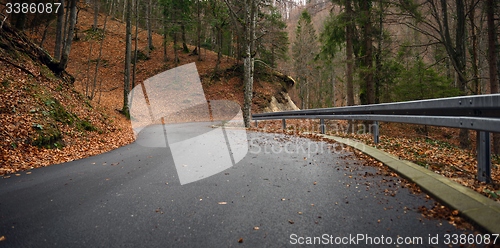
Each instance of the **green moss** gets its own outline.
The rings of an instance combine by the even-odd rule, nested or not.
[[[74,123],[78,118],[75,114],[68,112],[56,99],[52,98],[47,98],[44,103],[49,109],[48,113],[54,120],[62,123],[70,125]]]
[[[4,79],[1,84],[3,88],[8,88],[10,85],[11,81],[7,79]]]
[[[86,120],[81,120],[76,123],[77,130],[78,129],[80,131],[96,131],[98,130],[90,121]]]
[[[85,37],[84,39],[85,41],[94,40],[101,41],[104,37],[104,33],[103,29],[95,28],[91,28],[82,32],[85,33]]]
[[[31,140],[31,144],[38,147],[51,149],[54,148],[60,148],[64,147],[64,144],[62,140],[62,135],[57,125],[53,124],[42,125],[40,124],[33,124],[33,128],[36,130],[37,134],[35,138]]]
[[[52,80],[56,80],[60,79],[58,77],[54,75],[53,71],[48,68],[47,66],[43,65],[39,66],[39,67],[42,75],[47,78]]]

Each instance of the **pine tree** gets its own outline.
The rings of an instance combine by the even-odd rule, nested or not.
[[[300,16],[296,30],[295,40],[292,47],[292,53],[295,60],[294,68],[295,68],[296,77],[299,88],[299,96],[301,100],[301,109],[310,108],[310,91],[313,85],[316,75],[315,71],[316,67],[314,60],[318,52],[317,43],[317,38],[310,14],[305,9]]]

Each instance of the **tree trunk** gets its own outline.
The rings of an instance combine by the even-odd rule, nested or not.
[[[61,59],[61,51],[63,40],[63,25],[64,21],[65,5],[65,0],[60,0],[61,5],[57,14],[56,36],[56,37],[54,53],[54,57],[57,61]]]
[[[69,20],[70,12],[70,0],[68,0],[68,4],[64,6],[66,7],[64,21],[63,33],[62,40],[61,56],[62,56],[62,52],[64,49],[66,43],[66,39],[68,31]]]
[[[222,55],[222,29],[221,27],[217,27],[217,59],[215,69],[215,71],[217,74],[220,68],[221,61]]]
[[[455,38],[455,43],[451,38],[448,17],[447,0],[440,0],[441,6],[441,11],[442,19],[435,16],[437,22],[442,22],[443,30],[440,34],[447,52],[454,68],[458,76],[458,88],[463,95],[467,95],[466,88],[467,81],[466,74],[466,52],[465,44],[466,40],[465,33],[466,28],[465,25],[466,19],[465,8],[463,0],[455,0],[456,12]],[[470,141],[467,129],[461,129],[459,135],[460,147],[465,149],[470,147]]]
[[[165,30],[165,33],[163,35],[163,43],[162,41],[163,47],[163,58],[164,62],[168,61],[167,46],[167,35]]]
[[[364,28],[363,29],[363,43],[362,45],[365,52],[363,60],[364,70],[363,74],[363,78],[365,85],[365,97],[364,104],[371,104],[375,103],[375,94],[373,78],[373,52],[372,35],[371,12],[371,7],[369,1],[361,1],[361,8]]]
[[[163,58],[164,62],[165,62],[169,60],[167,52],[167,32],[167,22],[165,18],[164,17],[163,24]],[[164,5],[164,7],[163,12],[165,13],[168,11],[166,5]]]
[[[376,68],[375,73],[375,94],[374,103],[380,103],[381,99],[380,98],[380,90],[382,78],[381,79],[382,63],[382,54],[383,32],[383,15],[384,11],[383,0],[380,0],[379,3],[379,28],[377,38],[377,45],[377,49],[375,57],[375,64]]]
[[[24,31],[26,20],[26,14],[21,12],[15,16],[17,17],[15,24],[15,28],[19,30],[20,31]]]
[[[152,34],[151,21],[151,8],[152,2],[153,1],[149,0],[148,1],[146,12],[146,25],[148,36],[147,52],[148,58],[150,55],[150,51],[154,49],[153,42]]]
[[[128,118],[130,117],[128,103],[128,96],[130,89],[130,82],[131,60],[131,48],[132,44],[131,39],[132,34],[131,33],[131,10],[132,0],[126,0],[126,49],[125,54],[124,77],[124,91],[123,107],[121,112]]]
[[[466,72],[466,48],[465,44],[466,40],[466,36],[465,29],[466,19],[465,8],[463,0],[456,0],[457,16],[456,36],[455,40],[456,44],[456,49],[455,47],[458,70],[460,72],[458,76],[459,80],[459,88],[462,93],[467,94],[466,90],[467,80],[465,76]],[[465,129],[461,129],[460,134],[460,144],[461,148],[470,148],[469,130]],[[441,0],[445,2],[447,0]]]
[[[200,61],[202,60],[201,55],[201,21],[200,12],[201,12],[200,5],[200,1],[202,0],[197,0],[197,49],[198,61]]]
[[[177,31],[173,31],[173,41],[174,57],[174,62],[176,67],[177,67],[180,60],[179,59],[177,45]]]
[[[98,28],[98,23],[99,7],[99,0],[94,0],[94,9],[93,24],[92,28],[93,30],[97,30]]]
[[[497,72],[498,68],[497,59],[498,51],[496,48],[497,42],[498,42],[496,38],[497,36],[494,19],[495,17],[495,0],[487,0],[486,5],[487,22],[488,36],[488,50],[489,80],[491,92],[492,94],[499,93],[499,80]],[[500,133],[494,133],[493,136],[493,148],[492,146],[493,153],[499,155],[500,153]]]
[[[346,3],[346,16],[347,20],[346,31],[346,61],[347,69],[346,67],[347,86],[346,84],[347,90],[347,106],[351,106],[354,105],[353,75],[354,61],[353,52],[353,38],[354,32],[353,11],[351,3],[351,0],[346,0],[345,5]]]
[[[52,21],[53,20],[47,20],[44,30],[41,41],[40,42],[40,47],[44,48],[43,47],[44,43],[45,42],[49,27],[51,25]]]
[[[474,7],[474,2],[471,2],[471,4],[470,8],[472,11],[469,12],[470,29],[471,33],[472,43],[472,48],[471,48],[469,53],[471,54],[472,59],[471,63],[473,75],[474,89],[473,95],[474,94],[478,95],[481,94],[481,87],[479,79],[478,58],[477,37],[476,33],[475,18],[475,12],[473,9]]]
[[[255,47],[255,30],[257,13],[257,0],[245,0],[245,41],[244,48],[245,46],[244,69],[244,83],[245,87],[244,94],[244,101],[243,114],[245,127],[249,128],[251,121],[251,112],[253,93],[254,66],[254,59],[253,55]]]
[[[134,58],[132,72],[132,85],[131,89],[135,88],[136,74],[138,51],[138,35],[139,15],[139,10],[138,6],[139,4],[138,0],[136,0],[135,7],[135,14],[136,12],[135,21],[135,38],[134,43],[135,41],[134,48]]]
[[[125,21],[127,9],[128,7],[127,8],[128,1],[132,1],[130,0],[124,0],[123,10],[122,15],[122,22]]]
[[[69,27],[68,32],[59,64],[57,68],[61,71],[63,71],[66,69],[68,62],[72,43],[75,29],[77,14],[77,4],[78,0],[71,0],[70,3],[70,8]]]
[[[187,46],[186,32],[185,27],[184,20],[181,24],[182,37],[182,41],[183,51],[185,53],[189,53],[189,48]]]

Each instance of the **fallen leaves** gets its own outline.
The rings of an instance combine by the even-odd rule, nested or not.
[[[334,133],[333,135],[355,139],[392,154],[401,159],[412,161],[437,173],[450,178],[492,199],[500,201],[500,159],[493,159],[492,172],[492,180],[497,183],[489,184],[481,183],[476,180],[476,159],[473,150],[463,150],[454,145],[457,139],[453,140],[442,141],[438,138],[422,138],[407,129],[409,125],[396,124],[392,125],[384,123],[381,129],[382,134],[379,144],[375,145],[371,134],[360,135],[349,133]],[[281,121],[260,121],[258,128],[252,128],[251,130],[270,133],[283,133],[289,135],[296,135],[318,141],[333,142],[312,134],[303,134],[319,123],[314,120],[287,120],[287,130],[282,130]],[[437,203],[431,210],[421,206],[419,210],[425,218],[434,218],[445,219],[451,224],[461,228],[472,229],[472,226],[461,217],[458,210],[451,210]],[[363,165],[377,168],[379,175],[398,178],[398,175],[382,163],[351,147],[345,146],[341,148],[354,154]],[[416,195],[422,193],[421,187],[412,182],[400,178],[396,181],[402,188],[406,188]],[[447,128],[430,127],[429,130],[434,130],[435,135],[443,135],[453,137],[454,132],[458,135],[458,131]],[[397,188],[392,188],[390,186],[382,192],[387,196],[395,196],[398,192]],[[394,179],[384,179],[383,182],[388,183]],[[402,213],[406,213],[411,210],[406,207]],[[366,173],[363,177],[374,176],[370,173]],[[426,194],[425,199],[431,199]],[[344,202],[349,205],[349,200]],[[368,184],[366,190],[370,189]],[[350,187],[350,183],[345,186]],[[282,201],[287,200],[282,197]],[[335,201],[335,205],[340,204]],[[339,152],[338,147],[335,151]],[[380,223],[381,219],[376,221]],[[346,175],[350,178],[354,177]],[[313,184],[317,184],[316,180]]]
[[[448,221],[452,225],[460,228],[469,229],[474,229],[464,218],[459,216],[459,210],[452,210],[445,206],[435,201],[434,205],[430,209],[425,206],[419,206],[418,210],[422,215],[424,217],[430,219],[443,219]]]
[[[334,135],[358,140],[368,145],[376,147],[401,159],[411,161],[436,173],[449,178],[493,200],[500,201],[500,158],[492,157],[491,176],[493,183],[489,184],[482,183],[477,180],[477,164],[474,144],[471,149],[459,149],[458,144],[458,129],[438,127],[427,127],[429,133],[424,137],[416,131],[418,125],[391,123],[382,123],[380,129],[381,134],[379,144],[373,144],[373,135],[338,132],[330,132]],[[282,129],[281,120],[259,121],[259,128],[254,128],[250,130],[272,133],[282,133],[304,137],[314,140],[332,142],[313,134],[307,133],[320,123],[316,120],[287,120],[287,130]],[[346,146],[341,148],[353,152],[364,164],[380,168],[386,165],[352,148]],[[339,130],[338,126],[347,125],[346,121],[330,122],[334,126],[326,130]],[[471,132],[470,138],[473,144],[475,139],[474,132]],[[393,172],[388,170],[387,174],[391,176],[398,176]]]
[[[73,44],[67,71],[77,79],[73,84],[62,82],[52,75],[47,76],[40,64],[20,56],[23,61],[15,61],[17,65],[22,65],[27,71],[20,70],[11,64],[0,61],[0,86],[2,99],[0,106],[0,175],[12,174],[25,170],[24,165],[36,168],[75,160],[103,153],[130,143],[134,140],[130,122],[114,110],[122,108],[123,94],[123,84],[119,84],[123,79],[123,69],[122,65],[125,46],[115,46],[122,41],[125,34],[124,24],[114,20],[109,20],[110,25],[103,45],[102,66],[99,70],[98,81],[102,88],[95,98],[91,100],[84,96],[86,90],[86,84],[93,75],[86,75],[89,56],[93,59],[97,58],[97,48],[89,55],[89,47],[94,40],[83,40]],[[59,102],[70,112],[82,120],[86,120],[99,130],[94,132],[81,132],[72,126],[55,122],[62,134],[65,147],[60,149],[41,149],[23,143],[37,132],[32,126],[45,128],[48,123],[42,122],[48,112],[44,101],[37,103],[36,98],[30,96],[30,92],[50,96]],[[182,63],[196,62],[200,74],[207,99],[231,99],[243,104],[243,91],[239,90],[241,79],[236,75],[225,84],[219,83],[207,88],[212,82],[212,77],[203,75],[212,75],[214,63],[218,54],[208,51],[204,55],[204,60],[200,62],[196,57],[181,53],[179,56]],[[164,63],[162,49],[156,49],[151,52],[150,60],[138,62],[136,80],[140,82],[171,67]],[[92,26],[92,14],[82,8],[77,26],[81,30],[86,30]],[[228,58],[221,61],[220,69],[229,68],[235,64],[236,60]],[[161,35],[153,34],[154,47],[161,47],[163,39]],[[145,32],[139,32],[139,47],[145,47],[147,38]],[[266,95],[264,86],[256,85],[254,91]],[[45,44],[53,44],[56,36],[48,35]],[[9,54],[1,53],[2,58],[12,58]],[[275,89],[271,88],[266,90],[275,95]],[[42,39],[34,34],[33,39]],[[168,50],[173,53],[171,43]]]

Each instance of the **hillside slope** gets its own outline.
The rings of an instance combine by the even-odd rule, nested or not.
[[[129,121],[116,111],[122,108],[123,100],[123,81],[125,24],[117,20],[108,19],[106,35],[102,36],[102,26],[99,26],[101,33],[91,31],[93,14],[84,9],[79,12],[77,28],[77,38],[73,42],[69,64],[63,80],[56,76],[49,68],[53,61],[47,54],[53,54],[52,47],[46,46],[47,52],[32,43],[29,39],[39,42],[41,36],[30,32],[29,37],[15,32],[5,22],[0,42],[0,91],[3,101],[0,102],[0,144],[1,158],[0,175],[15,173],[33,168],[74,160],[108,151],[132,142],[134,138]],[[231,100],[243,104],[242,68],[234,59],[227,57],[222,58],[219,73],[214,73],[217,56],[214,52],[202,49],[202,61],[198,61],[196,56],[180,53],[180,65],[195,62],[198,69],[207,100]],[[293,79],[263,66],[257,66],[256,79],[254,86],[253,112],[274,111],[294,108],[294,103],[290,102],[287,92],[294,84]],[[172,44],[167,47],[167,56],[171,60],[164,61],[161,35],[154,34],[153,39],[156,49],[151,52],[150,57],[139,60],[137,64],[136,84],[158,73],[174,68]],[[99,43],[104,38],[102,56],[98,74],[94,85],[94,71],[99,52]],[[138,41],[138,47],[142,52],[146,46],[146,32],[140,31]],[[44,44],[54,44],[54,27],[50,27]],[[33,47],[44,54],[43,60],[33,51]],[[94,98],[90,98],[90,93],[95,84]],[[104,23],[104,16],[100,15],[100,24]],[[32,49],[21,49],[22,45]]]
[[[150,52],[150,57],[139,59],[137,65],[136,84],[159,73],[184,64],[195,63],[200,76],[207,100],[233,100],[243,105],[243,71],[239,69],[238,62],[234,58],[223,56],[218,73],[214,72],[217,59],[217,54],[213,51],[202,49],[202,61],[198,61],[198,56],[179,51],[179,63],[175,65],[174,60],[173,43],[169,44],[167,48],[167,61],[164,60],[162,43],[163,39],[161,35],[153,33],[153,40],[154,50]],[[123,102],[123,80],[125,45],[125,23],[115,19],[108,19],[106,35],[103,45],[102,60],[106,62],[99,69],[98,82],[102,84],[102,98],[100,104],[111,110],[121,109]],[[71,58],[71,63],[68,67],[68,72],[75,76],[76,80],[75,85],[80,92],[84,92],[86,85],[86,74],[93,78],[93,68],[88,72],[89,59],[94,67],[99,53],[98,49],[100,40],[94,38],[91,29],[93,22],[93,15],[91,10],[82,9],[79,14],[78,27],[80,40],[73,43]],[[254,112],[269,111],[273,95],[279,103],[285,103],[289,109],[295,105],[288,107],[287,96],[288,91],[294,83],[266,67],[256,65],[256,80],[254,84],[254,99],[252,108]],[[145,49],[147,45],[147,32],[139,28],[138,43],[138,48],[141,53],[146,53]],[[101,14],[99,24],[104,23],[105,16]],[[53,44],[53,41],[48,39],[47,44]],[[188,45],[189,49],[194,50],[193,46]],[[131,42],[134,49],[135,39]],[[104,28],[101,24],[98,28]]]
[[[101,107],[93,107],[88,100],[75,90],[68,75],[63,79],[57,76],[49,69],[50,63],[37,46],[32,43],[25,35],[15,32],[8,24],[4,22],[0,37],[0,94],[3,98],[0,102],[0,155],[1,160],[0,175],[14,173],[19,171],[77,159],[105,152],[131,142],[133,137],[130,133],[130,126],[116,124],[115,117],[105,114]]]

